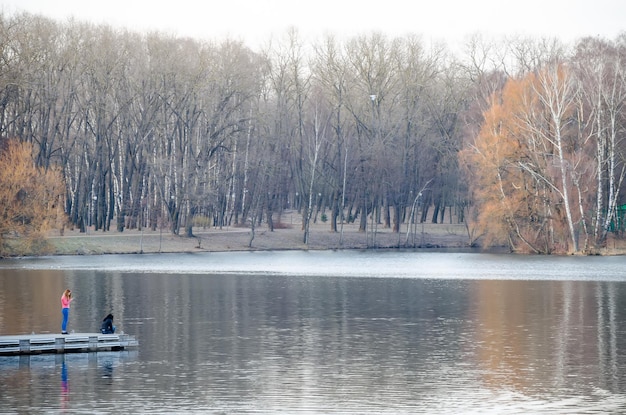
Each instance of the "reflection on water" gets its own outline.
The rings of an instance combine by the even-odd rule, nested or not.
[[[385,276],[370,278],[299,273],[286,275],[265,272],[222,275],[215,273],[124,272],[82,269],[0,271],[0,329],[1,333],[56,330],[60,316],[56,292],[69,285],[77,297],[69,325],[85,332],[107,312],[113,312],[121,329],[136,336],[140,343],[139,351],[72,355],[0,358],[0,382],[3,386],[0,410],[33,411],[66,409],[79,412],[304,413],[617,413],[626,411],[625,376],[619,369],[624,365],[625,332],[620,328],[625,318],[626,284],[614,278],[594,280],[574,275],[572,280],[550,277],[552,270],[587,273],[592,266],[601,275],[603,261],[562,260],[533,262],[524,270],[524,262],[490,255],[464,258],[470,276],[482,269],[505,274],[546,275],[545,279],[438,278],[440,271],[459,261],[459,254],[419,256],[419,278]],[[21,316],[34,307],[33,298],[46,303],[51,291],[55,300],[37,309],[41,316]],[[390,257],[399,262],[414,265],[415,257],[405,252],[408,258]],[[606,259],[608,274],[615,275],[616,259]],[[386,255],[371,254],[366,261],[389,260]],[[428,269],[437,270],[431,279],[424,277]],[[337,262],[337,252],[328,256]],[[190,257],[178,256],[181,263]]]
[[[593,392],[593,388],[618,391],[620,381],[614,368],[618,367],[616,314],[615,297],[622,284],[606,283],[547,282],[543,283],[502,281],[476,282],[474,293],[476,297],[472,303],[476,308],[475,315],[480,324],[473,342],[477,346],[478,360],[485,368],[481,381],[494,387],[506,386],[517,391],[549,396],[556,389],[571,389],[571,393],[575,394],[592,387],[587,393]]]
[[[2,387],[0,406],[0,412],[4,413],[8,410],[26,413],[48,413],[54,410],[70,410],[83,405],[83,400],[98,395],[97,389],[107,385],[111,385],[114,370],[122,365],[128,365],[138,360],[138,351],[126,351],[110,352],[106,351],[95,353],[72,353],[55,355],[51,354],[0,357],[0,383]]]
[[[69,400],[69,386],[67,370],[67,366],[65,360],[65,356],[63,356],[61,371],[61,405],[62,409],[67,409],[67,404]]]

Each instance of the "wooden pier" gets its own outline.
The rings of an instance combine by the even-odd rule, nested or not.
[[[138,342],[134,337],[126,334],[75,333],[65,335],[57,334],[40,334],[22,335],[0,336],[0,356],[13,355],[26,355],[48,353],[71,353],[124,350],[128,348],[133,348],[138,347]]]

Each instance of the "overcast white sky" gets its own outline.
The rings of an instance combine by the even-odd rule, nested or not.
[[[424,40],[444,40],[451,44],[460,41],[467,35],[480,32],[486,35],[518,34],[536,36],[555,36],[567,42],[589,35],[613,39],[626,28],[626,0],[348,0],[317,0],[313,1],[293,0],[181,0],[169,1],[146,0],[0,0],[0,6],[4,12],[26,11],[40,14],[63,21],[72,16],[79,19],[142,31],[156,30],[183,36],[218,40],[228,37],[242,40],[254,49],[274,36],[283,36],[288,27],[295,26],[306,40],[314,40],[327,32],[341,37],[379,31],[392,36],[413,33],[422,35]]]

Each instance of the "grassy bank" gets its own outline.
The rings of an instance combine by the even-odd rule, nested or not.
[[[343,231],[332,232],[328,223],[315,223],[311,225],[308,245],[303,242],[304,235],[300,223],[288,217],[278,228],[271,232],[265,225],[256,229],[252,238],[252,229],[241,227],[206,228],[194,228],[192,237],[173,235],[167,230],[145,231],[129,230],[122,232],[113,231],[107,232],[90,230],[84,234],[75,229],[66,229],[62,236],[58,231],[49,233],[44,249],[40,250],[38,254],[55,255],[86,255],[148,253],[217,252],[232,251],[350,249],[419,247],[426,248],[468,248],[469,242],[465,226],[461,224],[421,224],[407,234],[406,226],[398,234],[379,225],[374,231],[359,232],[357,224],[344,224]],[[599,255],[626,255],[626,243],[623,239],[609,238],[605,247],[592,253]],[[15,240],[11,242],[15,247],[19,242]],[[32,255],[21,251],[20,255]]]
[[[252,241],[252,231],[248,228],[198,228],[193,231],[194,237],[189,237],[174,235],[166,231],[144,231],[104,232],[91,230],[87,233],[81,233],[76,230],[66,230],[62,236],[53,232],[48,239],[51,255],[76,255],[175,252],[204,252],[266,250],[344,249],[391,248],[410,246],[437,247],[466,247],[468,239],[463,225],[429,224],[418,228],[407,236],[406,229],[399,234],[380,227],[373,232],[364,233],[358,231],[358,225],[344,225],[343,231],[331,232],[328,224],[318,223],[312,225],[308,244],[304,244],[304,235],[300,224],[289,223],[271,232],[266,227],[256,228]]]

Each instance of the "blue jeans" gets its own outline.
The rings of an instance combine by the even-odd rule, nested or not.
[[[116,330],[116,326],[113,325],[111,329],[109,330],[103,328],[102,330],[101,328],[101,333],[104,334],[114,334]]]
[[[67,325],[69,317],[69,308],[62,308],[63,319],[62,326],[62,332],[66,332],[67,330]]]

